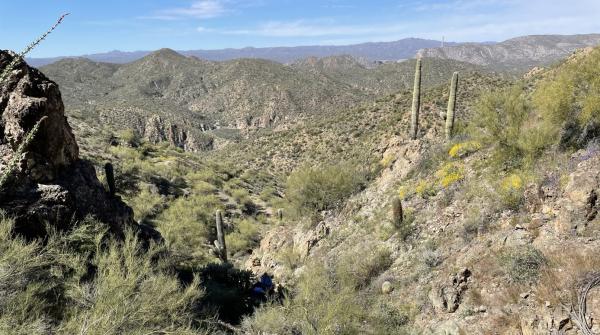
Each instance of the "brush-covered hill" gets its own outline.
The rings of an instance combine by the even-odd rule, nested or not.
[[[391,62],[380,64],[370,63],[363,59],[357,59],[347,55],[319,58],[307,58],[291,64],[292,67],[328,77],[336,81],[341,82],[371,94],[372,98],[411,88],[414,75],[415,63],[414,59],[398,62]],[[479,66],[463,62],[433,58],[425,58],[424,64],[428,69],[423,78],[423,86],[428,87],[436,86],[446,82],[453,71],[470,72],[477,71],[482,73],[491,72]]]
[[[424,57],[434,57],[444,59],[452,59],[488,67],[498,71],[525,72],[535,66],[546,66],[560,60],[580,48],[596,46],[600,44],[600,34],[589,34],[587,35],[536,35],[513,38],[500,43],[490,45],[478,44],[466,44],[441,48],[433,48],[420,50],[418,54]]]
[[[134,62],[123,65],[98,63],[83,59],[66,59],[42,68],[43,72],[57,81],[61,87],[67,109],[93,122],[100,122],[120,130],[133,130],[136,135],[156,143],[165,141],[190,151],[199,151],[213,148],[249,129],[284,127],[345,109],[378,96],[410,87],[414,70],[414,61],[384,65],[374,68],[366,68],[352,58],[336,57],[320,61],[337,64],[321,69],[299,65],[289,66],[270,61],[254,59],[241,59],[224,62],[211,62],[192,57],[186,57],[168,49],[163,49]],[[435,70],[424,76],[425,85],[430,86],[445,82],[454,68],[464,69],[476,67],[445,60],[427,60]]]

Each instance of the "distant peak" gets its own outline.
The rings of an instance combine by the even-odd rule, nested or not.
[[[151,53],[149,56],[167,57],[172,58],[174,57],[179,58],[186,58],[183,55],[169,48],[163,48]]]

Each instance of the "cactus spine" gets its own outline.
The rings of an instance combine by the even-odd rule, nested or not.
[[[111,196],[115,196],[116,192],[116,188],[113,165],[109,162],[108,161],[105,165],[105,172],[107,183],[109,188],[109,192]]]
[[[416,140],[418,132],[419,118],[421,86],[421,68],[422,70],[421,57],[417,58],[415,74],[413,94],[412,110],[411,119],[411,138]]]
[[[392,217],[394,226],[398,228],[402,226],[403,220],[403,209],[401,200],[398,196],[393,199],[392,206]]]
[[[227,255],[225,239],[223,226],[223,222],[222,215],[221,211],[217,210],[215,216],[216,220],[217,240],[214,242],[215,244],[217,256],[221,259],[222,262],[227,263]]]
[[[454,72],[452,77],[450,90],[447,110],[446,119],[446,124],[445,128],[446,140],[450,140],[453,135],[454,122],[455,116],[456,98],[458,83],[458,72]]]

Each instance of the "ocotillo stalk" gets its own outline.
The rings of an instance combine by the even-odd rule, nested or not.
[[[7,65],[0,73],[0,82],[4,81],[8,77],[10,73],[15,67],[18,63],[20,61],[33,49],[37,46],[51,33],[61,24],[64,19],[70,13],[65,13],[60,17],[52,27],[37,39],[26,47],[20,54],[13,58],[12,62]]]
[[[413,96],[412,108],[411,121],[411,139],[417,139],[419,120],[420,100],[421,78],[421,69],[422,67],[421,62],[421,58],[417,58],[415,74]]]
[[[216,211],[216,218],[217,240],[217,245],[218,249],[219,257],[223,262],[227,262],[227,255],[225,239],[223,225],[222,215],[221,211]]]
[[[109,162],[108,161],[105,165],[105,172],[107,183],[109,188],[109,192],[111,196],[115,196],[116,192],[116,188],[114,174],[114,170],[113,165]]]
[[[42,123],[47,119],[47,116],[42,117],[25,137],[14,154],[12,159],[8,163],[7,167],[0,177],[0,189],[3,189],[17,168],[24,152],[33,141],[38,133]]]
[[[445,131],[446,135],[446,139],[449,140],[452,138],[453,134],[454,121],[455,117],[456,98],[458,82],[458,72],[454,72],[452,78],[450,90],[447,110]]]

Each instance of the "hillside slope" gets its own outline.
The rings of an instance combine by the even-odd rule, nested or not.
[[[580,334],[584,327],[580,321],[600,313],[600,304],[595,292],[590,293],[586,306],[581,308],[581,286],[596,278],[600,266],[594,252],[599,248],[599,211],[597,195],[600,190],[598,112],[598,67],[600,48],[576,54],[556,67],[510,87],[501,83],[480,86],[486,94],[469,94],[470,108],[460,107],[466,126],[451,143],[444,141],[437,113],[423,113],[424,131],[416,141],[408,138],[409,94],[380,102],[361,116],[362,122],[354,129],[374,135],[368,142],[376,144],[366,151],[377,158],[382,168],[371,181],[358,188],[348,201],[323,211],[316,217],[290,217],[284,226],[271,230],[246,265],[257,272],[268,271],[294,289],[292,297],[284,306],[267,306],[243,323],[247,333],[268,332],[280,333],[307,332],[334,335],[339,328],[349,333],[374,334]],[[308,162],[306,166],[295,165],[286,194],[292,200],[298,189],[309,194],[313,174],[304,171],[329,155],[336,161],[335,152],[346,153],[349,148],[335,149],[343,140],[334,139],[312,147],[312,153],[323,152],[315,158],[305,152],[292,158]],[[424,98],[426,106],[444,93],[431,91]],[[378,131],[391,123],[398,131]],[[598,331],[600,325],[593,319],[588,328]],[[359,155],[358,164],[366,165],[370,162]],[[348,181],[336,179],[335,190]],[[402,211],[395,209],[394,201],[402,202]],[[286,151],[281,143],[273,153]],[[473,83],[470,78],[459,85]],[[399,110],[394,101],[401,102]]]
[[[567,56],[577,49],[587,47],[600,45],[600,34],[590,34],[588,35],[536,35],[513,38],[493,45],[469,44],[420,50],[418,54],[424,57],[433,57],[445,59],[451,59],[489,67],[495,70],[505,70],[519,72],[526,71],[535,66],[542,66],[551,64]]]

